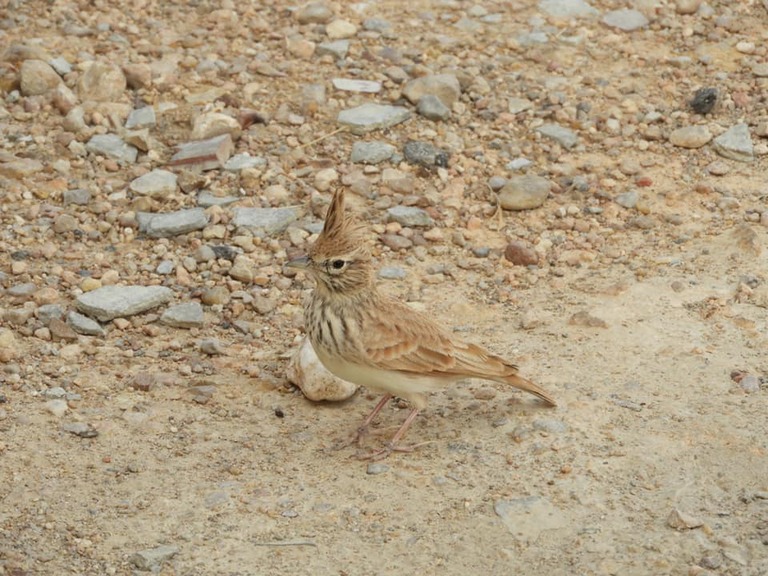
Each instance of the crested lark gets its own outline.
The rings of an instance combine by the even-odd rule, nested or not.
[[[397,445],[410,425],[426,404],[426,393],[465,378],[482,378],[508,384],[537,396],[550,405],[555,405],[553,398],[534,383],[518,375],[517,367],[474,344],[463,342],[430,318],[399,301],[381,294],[374,283],[372,260],[364,227],[344,213],[344,191],[340,189],[335,192],[327,213],[323,229],[307,256],[291,261],[287,265],[305,270],[316,282],[316,287],[305,305],[305,322],[307,334],[318,357],[327,369],[340,378],[386,394],[363,423],[353,441],[359,440],[373,419],[394,395],[410,401],[413,409],[385,449],[370,455],[374,458],[387,456],[392,450],[409,450]]]

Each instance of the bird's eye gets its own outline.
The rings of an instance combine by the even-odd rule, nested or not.
[[[336,259],[331,262],[331,266],[336,270],[338,270],[342,269],[345,265],[345,261],[340,259]]]

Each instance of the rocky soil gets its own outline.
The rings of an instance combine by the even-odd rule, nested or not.
[[[768,568],[768,5],[759,1],[643,0],[438,1],[287,4],[280,2],[102,2],[4,0],[0,10],[0,574],[359,575],[400,574],[766,575]],[[510,358],[560,401],[555,410],[497,384],[475,381],[435,394],[408,434],[419,449],[374,463],[358,460],[355,448],[332,450],[374,405],[376,397],[362,389],[345,401],[310,401],[285,375],[303,339],[301,304],[312,283],[282,266],[311,244],[335,186],[347,187],[351,206],[371,225],[382,288],[441,318],[458,332]],[[407,415],[407,404],[384,409],[364,448],[381,446]]]

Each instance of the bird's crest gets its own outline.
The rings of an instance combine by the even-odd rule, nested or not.
[[[339,187],[334,194],[325,217],[323,229],[313,246],[311,252],[316,255],[321,255],[325,257],[353,254],[360,258],[369,257],[369,239],[364,225],[359,222],[352,216],[345,212],[345,191]]]

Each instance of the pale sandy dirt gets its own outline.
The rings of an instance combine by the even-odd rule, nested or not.
[[[502,249],[510,237],[554,240],[537,270],[516,269],[497,255],[471,271],[455,267],[455,278],[429,278],[427,266],[469,258],[468,250],[443,241],[446,249],[419,260],[379,249],[378,263],[405,267],[408,277],[383,287],[443,319],[466,337],[519,362],[522,374],[538,382],[559,400],[555,410],[500,384],[472,381],[434,395],[407,435],[410,442],[427,442],[413,453],[391,455],[383,473],[371,474],[352,448],[335,451],[330,447],[353,430],[377,399],[364,391],[343,404],[312,404],[284,381],[285,365],[300,338],[300,303],[310,284],[300,279],[281,294],[278,308],[265,319],[249,308],[240,318],[264,326],[261,339],[228,328],[229,313],[206,312],[206,329],[144,331],[141,321],[100,341],[83,337],[73,356],[60,355],[62,345],[18,333],[22,379],[0,382],[5,401],[0,422],[0,575],[133,574],[132,554],[169,543],[179,551],[159,569],[162,575],[377,575],[390,574],[499,575],[767,575],[768,571],[768,388],[747,395],[730,376],[734,369],[768,377],[767,227],[745,220],[749,210],[765,211],[766,156],[748,165],[729,161],[730,173],[714,180],[704,168],[718,157],[710,150],[686,151],[653,141],[646,151],[633,148],[639,137],[628,135],[629,144],[589,145],[581,152],[532,152],[554,181],[563,170],[617,180],[621,184],[598,199],[607,213],[590,218],[600,240],[587,245],[555,215],[558,208],[586,204],[586,196],[563,191],[534,212],[505,213],[497,231],[484,180],[503,171],[503,162],[485,171],[468,161],[465,201],[484,222],[470,231],[466,211],[448,216],[473,245]],[[651,64],[641,66],[613,57],[622,41],[600,40],[606,29],[596,21],[565,32],[587,32],[591,47],[545,46],[509,53],[527,61],[526,82],[535,86],[537,75],[586,73],[636,87],[623,96],[677,110],[709,73],[690,63],[692,80],[676,67],[664,67],[660,88],[652,56],[666,33],[626,35],[625,53],[648,56]],[[627,158],[650,162],[642,171],[654,184],[641,190],[654,227],[647,231],[623,225],[637,215],[607,200],[627,186],[616,165]],[[720,45],[746,36],[760,39],[767,13],[748,19],[738,5],[744,28],[703,43],[723,54],[713,67],[730,71],[741,57]],[[745,115],[761,116],[761,91],[746,76],[731,77],[725,91],[746,91],[754,100],[746,109],[726,108],[712,121],[726,127]],[[408,20],[422,9],[459,17],[461,8],[423,2],[400,13],[397,2],[384,2],[378,15],[398,24],[401,43]],[[81,397],[61,419],[47,412],[41,391],[63,382]],[[381,445],[408,413],[403,405],[385,408],[365,443],[369,450]],[[72,258],[60,252],[53,261],[76,270],[93,250],[106,254],[105,265],[123,271],[121,253],[95,241]],[[504,10],[511,30],[526,30],[534,3],[489,3],[489,9]],[[310,156],[346,162],[353,137],[342,134],[318,145]],[[481,149],[504,130],[481,126],[455,128]],[[36,199],[4,205],[3,227],[8,232]],[[90,423],[100,434],[88,440],[60,430],[62,421]],[[227,355],[207,358],[197,347],[201,337],[218,338]],[[137,373],[151,374],[159,384],[145,393],[129,386]],[[694,520],[691,528],[673,529],[667,520],[676,509]],[[621,107],[621,97],[590,94],[595,108]],[[196,402],[189,388],[212,384],[216,390],[206,403]],[[284,80],[291,91],[306,80],[307,68],[298,67]],[[603,323],[586,327],[570,320],[582,311]],[[125,250],[152,253],[149,242],[135,239]],[[317,134],[333,130],[331,113],[318,121]],[[382,219],[368,201],[359,203],[375,223]],[[660,17],[677,20],[672,6],[661,2]],[[76,293],[63,286],[62,301],[70,305]],[[42,259],[31,266],[40,275],[51,262]],[[274,7],[262,16],[281,15],[280,26],[290,19]],[[516,139],[531,135],[517,126],[508,129]],[[273,113],[280,102],[266,98],[262,106]],[[565,250],[583,251],[571,266]],[[430,123],[407,129],[422,137]],[[718,205],[723,196],[737,198],[737,205]],[[171,248],[184,256],[192,250],[183,244]],[[325,63],[321,74],[332,77],[335,67]],[[189,290],[178,289],[178,302],[190,298]],[[714,3],[717,13],[728,12],[726,2]],[[620,7],[605,1],[596,5],[602,10]],[[712,21],[690,22],[712,31]],[[682,216],[679,225],[669,224],[668,215]],[[429,172],[419,182],[437,183]],[[4,236],[9,251],[17,240]],[[48,39],[52,29],[35,32]]]

